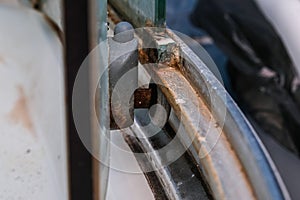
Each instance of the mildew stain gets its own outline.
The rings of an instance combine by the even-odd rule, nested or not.
[[[13,123],[20,124],[25,128],[34,136],[36,136],[36,134],[33,123],[32,124],[32,119],[31,119],[28,107],[28,101],[25,95],[24,90],[21,86],[18,86],[19,97],[15,104],[14,105],[13,109],[9,112],[8,117]]]

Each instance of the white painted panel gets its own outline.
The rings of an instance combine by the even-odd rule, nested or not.
[[[39,13],[24,7],[12,7],[0,5],[0,123],[0,199],[50,200],[54,199],[61,200],[68,199],[67,180],[66,127],[65,116],[65,101],[63,59],[63,47],[56,34]]]
[[[58,26],[62,31],[64,30],[63,27],[63,17],[62,0],[45,0],[47,1],[42,1],[42,6],[41,4],[42,9],[42,13],[43,12],[51,18]]]
[[[111,145],[111,150],[110,154],[111,166],[109,170],[109,176],[108,185],[107,200],[142,200],[153,200],[155,199],[150,187],[134,155],[126,142],[125,142],[121,132],[119,131],[111,131],[111,140],[113,145]],[[120,171],[112,166],[119,166],[124,170]],[[126,172],[126,168],[128,168],[128,171],[134,171],[137,173],[132,173]]]

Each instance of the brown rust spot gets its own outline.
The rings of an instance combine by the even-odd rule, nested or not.
[[[152,21],[153,20],[147,19],[146,19],[145,23],[145,27],[155,27],[155,26]]]
[[[149,108],[154,104],[156,99],[155,99],[157,95],[155,93],[155,89],[153,88],[140,88],[136,90],[134,94],[134,108]]]
[[[8,115],[9,118],[13,123],[20,124],[25,128],[34,136],[36,136],[33,123],[29,113],[27,99],[24,92],[23,88],[20,85],[18,88],[19,93],[19,97],[10,113]]]
[[[201,150],[205,154],[208,155],[201,159],[202,162],[201,163],[203,166],[203,170],[204,170],[208,180],[206,180],[216,199],[225,199],[225,194],[222,185],[221,181],[218,174],[216,170],[215,171],[214,163],[210,155],[205,148],[201,148]],[[201,153],[199,152],[198,153],[198,155]],[[200,148],[199,150],[197,151],[200,151]]]
[[[160,67],[165,66],[166,66],[178,69],[181,61],[180,58],[177,54],[175,49],[171,52],[173,53],[168,53],[167,58],[160,60],[158,57],[158,53],[157,49],[153,48],[142,48],[142,45],[140,45],[139,52],[139,60],[141,64],[158,63],[160,63]]]
[[[5,60],[0,54],[0,63],[4,63],[5,61]]]
[[[117,15],[117,14],[113,8],[109,5],[107,5],[108,14],[108,18],[109,18],[111,19],[113,23],[117,24],[123,20]]]
[[[141,64],[144,64],[149,63],[149,57],[147,53],[147,52],[142,49],[139,49],[139,62],[140,60]]]
[[[139,60],[141,64],[156,63],[158,62],[158,56],[157,49],[153,48],[140,48],[139,51]]]

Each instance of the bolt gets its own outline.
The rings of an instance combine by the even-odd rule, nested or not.
[[[134,29],[132,25],[130,23],[126,22],[121,22],[117,24],[114,30],[114,38],[113,38],[116,42],[125,43],[130,41],[134,39]]]

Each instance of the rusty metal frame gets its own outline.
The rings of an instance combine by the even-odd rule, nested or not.
[[[221,110],[219,109],[220,103],[226,106],[226,116],[223,129],[225,135],[241,163],[243,168],[258,199],[290,199],[289,194],[269,154],[254,130],[236,104],[217,79],[212,74],[198,56],[177,36],[172,31],[168,31],[168,35],[180,46],[180,52],[184,58],[190,58],[189,62],[179,66],[179,69],[185,78],[187,78],[191,84],[193,84],[196,91],[201,93],[206,101],[209,101],[208,90],[214,94],[216,104],[212,104],[210,108],[216,120],[222,120],[223,115]]]
[[[289,194],[273,162],[261,141],[241,111],[226,91],[222,85],[203,62],[204,58],[199,58],[176,34],[169,30],[164,34],[168,41],[166,47],[160,48],[161,41],[157,40],[157,31],[147,31],[146,38],[140,37],[142,42],[149,43],[149,39],[153,41],[158,46],[155,48],[159,50],[168,48],[173,50],[171,57],[167,54],[168,58],[164,58],[164,66],[156,67],[151,67],[144,65],[144,69],[148,72],[153,80],[161,85],[160,89],[164,94],[172,107],[172,111],[170,117],[169,122],[175,130],[178,129],[178,123],[184,124],[183,134],[182,143],[186,144],[189,139],[193,141],[191,149],[194,157],[198,162],[205,178],[213,194],[216,199],[290,199]],[[213,132],[222,132],[217,143],[209,154],[204,157],[199,157],[199,153],[203,152],[203,145],[205,150],[205,142],[209,143],[211,139],[203,135],[201,128],[209,126],[208,124],[216,124],[210,127]],[[144,58],[149,52],[140,51],[143,65],[152,60]],[[192,112],[196,109],[193,101],[203,106],[201,112]],[[177,100],[186,98],[192,99],[184,105],[180,104]],[[202,119],[200,129],[193,117]],[[174,55],[179,57],[174,59]],[[164,175],[159,178],[164,179]]]
[[[191,138],[204,137],[198,127],[198,124],[193,123],[193,118],[202,115],[203,120],[201,126],[206,127],[212,119],[217,125],[219,121],[224,120],[224,111],[220,107],[225,106],[226,116],[220,139],[209,155],[203,159],[198,159],[202,167],[203,172],[213,192],[214,197],[218,199],[230,199],[238,197],[245,199],[291,199],[274,164],[254,130],[224,88],[198,56],[175,34],[169,30],[168,33],[169,37],[173,39],[179,48],[180,59],[178,64],[174,66],[149,67],[145,66],[152,79],[164,86],[161,89],[165,95],[172,107],[176,116],[183,116],[183,122],[187,136]],[[203,109],[201,113],[192,112],[196,109],[194,106],[193,101],[202,101]],[[193,146],[196,151],[195,157],[197,158],[200,148],[204,145],[194,141]],[[192,100],[183,106],[175,100],[184,98],[189,98]],[[214,97],[214,103],[210,102],[212,93]],[[210,127],[218,129],[218,125],[215,127]]]
[[[168,41],[172,40],[175,42],[169,42],[171,48],[172,54],[164,54],[170,58],[164,58],[162,64],[158,66],[154,62],[154,66],[144,61],[144,68],[149,74],[156,84],[157,83],[173,109],[170,119],[174,129],[179,122],[178,118],[180,117],[180,122],[185,126],[183,131],[185,136],[182,140],[183,144],[190,139],[193,144],[193,154],[195,158],[201,166],[202,172],[216,199],[230,199],[234,198],[253,199],[290,199],[289,194],[273,162],[265,148],[252,127],[221,84],[204,63],[179,37],[170,30],[168,30],[165,36]],[[211,132],[222,133],[216,144],[212,143],[217,139],[204,134],[209,128]],[[147,31],[146,43],[151,37],[155,41],[157,37],[155,31]],[[201,105],[200,112],[195,112],[197,109],[196,104]],[[206,151],[209,151],[205,157],[198,156]],[[189,99],[183,103],[177,100]],[[141,57],[145,56],[145,52],[141,51]],[[177,59],[169,56],[177,55]],[[155,42],[158,46],[162,41]],[[194,118],[202,119],[200,121],[194,120]],[[153,60],[145,58],[147,60],[153,62]],[[178,46],[174,48],[174,43]],[[162,48],[157,47],[158,51]],[[157,63],[162,60],[156,60]]]

